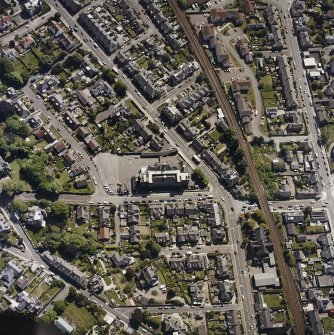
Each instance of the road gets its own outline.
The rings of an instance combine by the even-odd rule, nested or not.
[[[45,269],[49,269],[48,265],[44,261],[39,254],[34,248],[31,243],[25,231],[21,226],[19,222],[15,217],[15,216],[10,214],[5,208],[2,208],[8,221],[14,228],[19,235],[23,239],[23,243],[27,249],[23,256],[29,256],[23,258],[33,260],[36,264],[40,266],[44,266]],[[119,318],[125,325],[129,325],[129,318],[120,311],[112,308],[96,296],[91,296],[89,292],[85,290],[77,290],[89,299],[94,301],[113,316]],[[143,331],[143,327],[138,328],[138,334],[143,334],[147,332],[147,331],[152,334],[150,330]]]
[[[192,47],[194,53],[210,81],[212,86],[215,91],[218,102],[226,113],[226,115],[229,125],[235,128],[238,138],[240,146],[244,152],[251,181],[258,198],[259,204],[264,214],[270,233],[271,238],[273,245],[276,258],[282,277],[282,285],[289,300],[290,306],[297,306],[292,311],[293,321],[297,334],[305,334],[305,328],[304,319],[301,306],[300,299],[295,282],[288,266],[285,262],[278,232],[268,205],[266,197],[256,168],[254,164],[247,144],[244,140],[244,136],[236,119],[235,114],[230,105],[222,88],[219,78],[212,67],[208,58],[196,35],[193,31],[187,19],[176,3],[171,0],[167,0],[183,29]]]
[[[257,332],[248,327],[253,323],[249,314],[254,314],[253,301],[249,279],[243,276],[238,275],[246,265],[244,254],[238,251],[240,249],[237,242],[237,235],[240,239],[240,230],[236,225],[238,214],[241,210],[242,204],[232,198],[219,182],[216,175],[203,163],[200,163],[200,167],[206,174],[209,180],[212,194],[217,198],[224,196],[225,200],[222,204],[224,208],[226,222],[232,228],[239,230],[238,234],[232,234],[230,239],[233,250],[236,250],[237,256],[232,255],[234,268],[236,276],[236,285],[239,297],[244,294],[246,298],[242,303],[242,314],[243,322],[247,327],[247,333],[252,334]],[[142,97],[136,94],[136,89],[131,82],[120,70],[120,73],[128,87],[128,95],[148,118],[152,122],[158,115],[157,111]],[[195,166],[191,159],[194,152],[175,130],[169,129],[166,135],[167,140],[173,145],[178,144],[178,149],[180,154],[191,167]],[[50,117],[52,124],[59,128],[61,136],[72,145],[73,141],[70,141],[71,134],[67,130],[52,114],[43,107],[43,103],[37,99],[33,93],[27,91],[40,110],[46,115]],[[98,202],[111,201],[115,203],[119,202],[120,198],[107,196],[103,190],[98,189],[93,196],[76,197],[76,203],[82,201],[86,203],[92,199]],[[49,0],[48,3],[60,13],[65,24],[69,27],[74,25],[78,15],[72,16],[61,6],[57,6],[55,1]],[[86,45],[97,57],[101,63],[110,67],[114,66],[112,61],[113,57],[106,56],[100,48],[94,48],[93,43],[91,42]],[[75,34],[77,38],[81,41],[90,37],[79,24],[78,30]],[[89,157],[85,155],[84,149],[75,146],[79,143],[75,144],[74,148],[84,155],[84,161],[91,165],[88,161]],[[91,166],[91,171],[98,181],[99,188],[103,185],[98,177],[98,172]],[[63,194],[60,198],[65,201],[72,201],[75,199]],[[159,125],[163,126],[159,119],[158,121]],[[128,201],[136,199],[130,197]],[[244,288],[248,293],[245,295]],[[176,87],[175,92],[180,89]],[[27,194],[22,196],[27,198]],[[121,198],[123,201],[127,198]]]
[[[22,90],[26,96],[28,96],[32,102],[35,108],[42,112],[43,115],[48,118],[50,125],[56,128],[62,139],[71,145],[71,149],[80,154],[82,158],[81,161],[82,165],[89,167],[91,176],[96,179],[97,183],[96,187],[95,192],[99,194],[106,194],[104,189],[103,184],[98,171],[96,167],[88,153],[84,149],[74,138],[69,130],[50,110],[46,108],[42,99],[38,98],[34,91],[30,88],[30,83],[28,83]]]
[[[303,108],[307,122],[308,133],[308,138],[312,143],[314,151],[318,157],[316,160],[318,164],[317,171],[320,178],[320,188],[322,192],[322,199],[329,202],[328,210],[332,219],[330,221],[332,234],[334,238],[334,234],[334,208],[334,199],[332,183],[333,183],[332,177],[329,172],[330,170],[325,150],[326,149],[318,144],[319,134],[319,128],[316,120],[316,115],[313,104],[311,91],[309,87],[309,83],[305,75],[305,71],[303,67],[303,63],[298,43],[297,38],[294,34],[293,22],[289,17],[289,6],[279,1],[275,1],[271,0],[270,2],[274,4],[281,11],[281,21],[283,26],[286,26],[288,31],[286,41],[289,54],[294,60],[296,65],[293,71],[293,73],[299,95],[303,100],[299,101]],[[301,86],[301,93],[299,90],[299,86]],[[285,14],[287,18],[283,18]]]
[[[2,46],[6,46],[9,42],[9,41],[14,40],[16,35],[19,36],[25,35],[27,33],[34,30],[40,26],[45,24],[49,19],[51,17],[56,13],[56,10],[52,9],[50,11],[43,15],[31,21],[19,28],[5,35],[1,38],[0,42]],[[29,27],[26,26],[29,25]]]

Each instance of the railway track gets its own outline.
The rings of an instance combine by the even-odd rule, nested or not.
[[[285,261],[281,245],[278,231],[276,227],[275,222],[269,207],[261,181],[251,157],[250,151],[238,122],[224,91],[222,85],[207,56],[202,46],[199,41],[198,36],[194,32],[184,13],[177,4],[177,0],[168,0],[169,4],[173,11],[188,40],[197,59],[202,67],[215,91],[217,99],[224,112],[229,125],[235,129],[236,131],[240,146],[243,150],[252,184],[257,195],[259,205],[264,214],[267,225],[268,225],[275,255],[280,271],[282,286],[288,299],[290,307],[291,315],[295,330],[298,335],[305,335],[305,324],[300,299],[296,285],[291,272]]]

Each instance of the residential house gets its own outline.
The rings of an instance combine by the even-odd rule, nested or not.
[[[216,274],[219,279],[225,279],[229,278],[230,275],[229,262],[226,256],[224,255],[219,255],[218,257],[217,255],[215,262]]]
[[[0,32],[1,32],[11,27],[13,24],[12,18],[9,16],[5,16],[1,15],[0,18]]]
[[[219,281],[218,284],[218,296],[221,303],[230,303],[234,295],[234,287],[233,282],[227,281]]]
[[[221,25],[228,21],[232,22],[236,25],[238,26],[242,25],[243,21],[244,21],[244,17],[243,13],[242,13],[237,10],[232,9],[214,8],[215,9],[211,9],[209,19],[210,22],[216,25]]]
[[[188,289],[192,302],[193,305],[200,305],[202,304],[204,300],[203,289],[203,282],[195,282],[190,284]]]
[[[17,265],[14,261],[13,262],[12,260],[8,262],[5,268],[2,272],[1,275],[1,279],[3,283],[4,286],[9,287],[19,276],[22,272],[23,271],[21,267]]]
[[[187,328],[183,320],[179,314],[177,313],[172,313],[174,314],[164,315],[164,316],[162,324],[162,327],[164,334],[169,335],[176,335],[174,334],[181,335],[186,335],[187,333]]]
[[[110,262],[113,266],[122,268],[127,266],[132,262],[132,258],[131,257],[127,255],[123,255],[121,256],[117,253],[113,253],[108,256],[109,263]]]
[[[48,25],[48,30],[51,35],[56,38],[60,36],[64,33],[64,31],[61,26],[59,22],[52,20],[51,20]]]
[[[81,176],[77,176],[75,180],[75,184],[76,188],[80,189],[88,187],[88,183],[87,179],[85,175],[79,175]]]
[[[87,209],[87,207],[83,205],[81,205],[76,208],[76,223],[79,225],[83,224],[87,224],[89,221],[89,209]]]
[[[142,288],[150,288],[155,286],[158,285],[158,277],[151,267],[145,267],[137,276],[139,282]]]
[[[168,105],[161,111],[162,116],[166,117],[168,121],[171,125],[176,125],[182,118],[183,117],[181,113],[177,107],[173,105]]]
[[[46,220],[47,215],[46,211],[42,209],[38,206],[34,206],[30,207],[28,212],[27,215],[27,225],[35,227],[45,227],[46,223],[45,218]]]
[[[155,233],[154,235],[156,242],[160,244],[161,245],[166,245],[170,240],[170,236],[168,232],[163,232],[159,233]]]
[[[109,241],[111,236],[110,229],[109,227],[100,227],[99,229],[98,236],[98,240],[100,241],[107,242]]]
[[[88,283],[87,279],[87,275],[78,270],[78,269],[69,263],[60,258],[56,256],[52,256],[49,251],[45,251],[42,255],[43,260],[47,263],[52,270],[58,273],[71,283],[76,286],[84,289],[86,288]]]
[[[91,91],[92,96],[96,98],[101,96],[104,97],[112,99],[114,96],[115,98],[115,93],[113,89],[106,81],[102,80],[98,80],[94,85],[94,86],[90,88],[90,93]]]
[[[32,48],[35,44],[35,40],[33,39],[31,35],[27,35],[20,41],[18,45],[16,45],[16,50],[21,54],[22,54],[26,52]]]
[[[200,271],[206,269],[208,265],[208,259],[206,255],[200,254],[192,254],[187,256],[185,260],[185,269],[187,272]]]
[[[285,100],[285,105],[288,110],[297,108],[297,100],[295,91],[294,87],[294,83],[293,79],[291,75],[290,68],[288,62],[287,56],[283,55],[284,56],[277,56],[276,59],[277,64],[280,77],[281,83],[283,89],[283,93]]]

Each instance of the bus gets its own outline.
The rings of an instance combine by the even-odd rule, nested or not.
[[[193,155],[192,158],[192,159],[196,164],[200,164],[201,160],[200,159],[197,155]]]
[[[115,67],[115,66],[111,69],[118,75],[119,73],[118,69]]]

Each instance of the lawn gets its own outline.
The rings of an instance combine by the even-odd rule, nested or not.
[[[110,276],[109,275],[105,275],[103,278],[103,279],[106,284],[106,285],[110,285],[112,281],[111,280]]]
[[[271,91],[272,89],[272,77],[271,75],[267,75],[263,77],[262,76],[260,80],[260,84],[263,84],[264,86],[263,91]]]
[[[334,142],[334,125],[327,125],[321,128],[322,138],[323,139],[325,143],[327,148]]]
[[[277,107],[278,105],[277,99],[275,96],[275,91],[263,91],[261,92],[264,106],[265,109],[271,107]]]
[[[21,59],[27,67],[29,70],[38,68],[39,64],[39,61],[33,53],[34,52],[30,51],[26,53]]]
[[[23,191],[28,192],[29,192],[32,190],[30,185],[24,181],[20,178],[20,166],[18,161],[17,160],[10,163],[11,170],[10,175],[13,180],[18,182],[19,181],[22,183],[23,187]]]
[[[130,99],[129,99],[125,101],[125,104],[129,107],[131,111],[135,116],[137,118],[141,118],[143,115],[142,114],[133,103]]]
[[[213,131],[209,133],[209,137],[215,142],[219,142],[221,135],[221,133],[217,130],[216,129],[214,130]]]
[[[277,294],[264,294],[264,301],[270,309],[271,308],[277,308],[281,307],[281,299],[279,295]]]
[[[114,289],[111,289],[105,292],[108,297],[110,300],[114,300],[115,305],[120,306],[120,305],[124,305],[124,303],[123,303]]]
[[[325,317],[323,318],[322,319],[323,327],[326,334],[331,332],[334,331],[334,322],[333,318],[329,317]]]
[[[16,72],[18,72],[20,74],[27,70],[26,66],[18,59],[16,59],[16,60],[12,62],[12,64]]]
[[[83,334],[85,333],[89,330],[94,326],[96,322],[94,317],[93,316],[86,308],[82,307],[77,307],[75,303],[69,303],[66,307],[64,313],[66,317],[70,322],[72,324],[76,326],[76,332]]]

